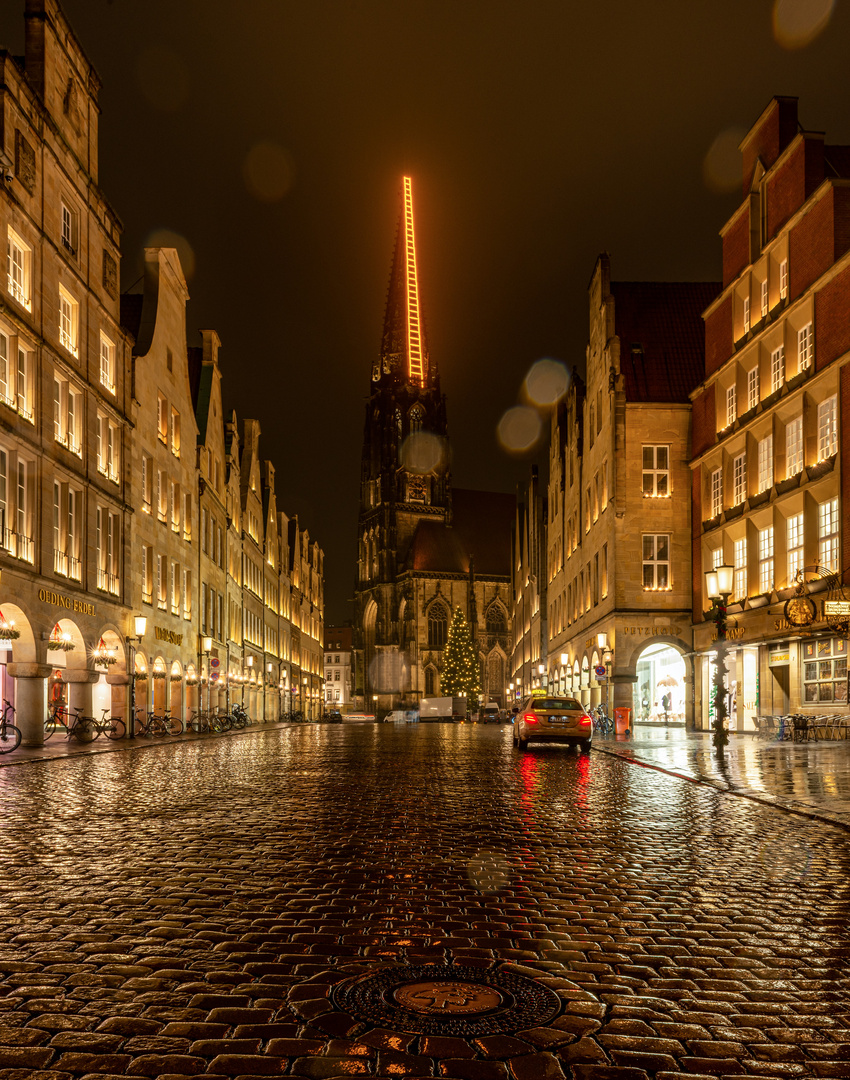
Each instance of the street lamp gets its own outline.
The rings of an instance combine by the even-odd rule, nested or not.
[[[202,679],[200,684],[199,695],[200,699],[199,704],[200,709],[203,710],[203,703],[202,699],[203,687],[203,657],[207,656],[207,686],[208,690],[207,711],[209,711],[211,700],[210,671],[209,658],[212,648],[212,638],[208,636],[201,637],[201,650],[202,654],[201,663],[201,671]]]
[[[137,615],[134,619],[134,628],[135,636],[128,635],[127,640],[130,651],[129,656],[130,678],[130,712],[128,737],[132,740],[135,736],[135,680],[136,676],[135,669],[136,643],[141,643],[146,631],[146,617]]]
[[[705,571],[707,597],[712,600],[712,607],[708,615],[709,619],[715,623],[717,644],[713,692],[714,715],[713,726],[715,747],[721,749],[729,742],[725,724],[728,714],[726,702],[725,671],[725,658],[727,646],[727,604],[734,587],[734,566],[724,564],[711,570]]]

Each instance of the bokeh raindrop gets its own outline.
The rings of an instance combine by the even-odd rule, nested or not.
[[[542,424],[538,412],[530,406],[518,405],[507,410],[500,419],[497,429],[498,438],[503,448],[510,453],[520,455],[533,450],[542,435]]]
[[[195,274],[196,260],[194,250],[186,238],[180,234],[168,229],[157,229],[148,235],[144,243],[144,247],[152,247],[173,248],[177,250],[184,276],[188,283]]]
[[[400,457],[402,466],[413,473],[425,474],[437,469],[443,462],[445,451],[444,440],[434,433],[423,431],[418,431],[410,434],[402,445]]]
[[[836,0],[775,0],[773,11],[773,30],[776,41],[785,49],[792,50],[803,48],[816,39],[829,23]]]
[[[467,863],[467,872],[470,883],[478,891],[484,893],[496,893],[506,888],[510,880],[509,866],[505,859],[497,853],[482,851]]]
[[[269,203],[281,201],[293,186],[295,172],[292,157],[286,149],[273,140],[264,140],[254,144],[249,150],[243,164],[243,177],[248,192],[260,202]]]
[[[554,359],[544,358],[535,362],[530,369],[526,377],[524,385],[525,393],[530,403],[544,408],[554,406],[563,397],[566,392],[569,376],[568,370],[564,364]]]
[[[731,193],[742,186],[742,159],[739,146],[746,133],[742,128],[730,127],[719,133],[706,154],[703,163],[703,173],[704,181],[708,189],[719,194]]]

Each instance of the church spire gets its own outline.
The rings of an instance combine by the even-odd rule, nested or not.
[[[420,310],[413,209],[412,178],[404,176],[402,191],[402,212],[393,259],[381,351],[381,370],[377,376],[393,373],[399,379],[421,389],[425,388],[428,378],[429,365]]]

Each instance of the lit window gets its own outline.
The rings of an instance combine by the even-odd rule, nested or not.
[[[80,425],[82,412],[81,403],[81,395],[68,380],[56,375],[54,381],[53,416],[55,441],[76,455],[81,457]]]
[[[30,311],[32,310],[31,288],[32,274],[32,250],[13,229],[9,228],[7,236],[7,282],[8,292],[21,306]]]
[[[168,435],[168,409],[166,399],[162,394],[158,394],[157,437],[163,443],[167,443]]]
[[[143,454],[141,463],[142,465],[141,482],[142,498],[142,508],[143,512],[150,514],[152,510],[152,481],[153,477],[152,460],[148,455]]]
[[[774,480],[773,453],[773,436],[771,434],[758,442],[757,446],[758,458],[758,493],[763,492],[773,486]]]
[[[13,386],[10,387],[10,371],[9,367],[10,347],[10,342],[8,336],[4,333],[0,332],[0,401],[7,405],[14,407],[15,401],[13,394]]]
[[[97,414],[97,471],[114,483],[118,483],[120,478],[119,467],[119,433],[117,425],[111,421],[103,414]]]
[[[710,475],[710,494],[711,518],[715,517],[721,512],[723,507],[722,492],[722,467],[712,471]]]
[[[642,451],[642,490],[644,497],[667,497],[669,493],[669,446],[644,445]]]
[[[733,561],[734,571],[734,597],[739,600],[745,598],[747,593],[747,542],[745,537],[734,541]]]
[[[119,535],[120,521],[118,514],[109,513],[103,507],[96,507],[96,548],[97,588],[115,595],[119,593],[119,574],[118,563],[120,547]]]
[[[151,546],[142,544],[142,598],[144,603],[153,604],[153,551]]]
[[[180,485],[172,480],[171,485],[171,526],[173,532],[180,533],[181,498]]]
[[[787,582],[789,586],[795,584],[797,572],[803,567],[804,522],[804,515],[800,513],[787,518]]]
[[[758,367],[755,367],[747,373],[747,411],[751,410],[756,407],[759,401],[759,374]]]
[[[79,304],[64,287],[59,285],[59,330],[60,344],[70,353],[76,357],[78,356]]]
[[[181,432],[180,425],[180,415],[178,411],[172,407],[171,412],[171,451],[174,456],[179,457],[180,453]]]
[[[819,639],[802,643],[803,655],[803,682],[804,702],[808,704],[820,702],[835,702],[846,706],[848,695],[847,662],[847,642],[845,638]]]
[[[779,270],[780,286],[779,290],[780,299],[786,299],[788,295],[788,260],[785,259],[780,262]]]
[[[785,367],[784,358],[784,346],[780,346],[771,352],[771,393],[774,393],[780,389],[784,380],[784,371]]]
[[[758,532],[759,585],[759,593],[768,593],[772,591],[774,583],[774,529],[772,525]]]
[[[737,417],[736,385],[727,388],[726,393],[726,427],[730,427],[735,421]]]
[[[839,568],[839,549],[840,531],[838,511],[838,498],[836,497],[818,505],[818,538],[819,542],[818,559],[819,564],[833,572],[837,572]]]
[[[34,422],[31,354],[25,349],[19,346],[17,353],[15,396],[15,407],[22,418],[32,423]]]
[[[800,372],[806,369],[812,364],[814,353],[813,327],[811,322],[800,329],[797,334],[798,368]]]
[[[740,454],[733,459],[733,505],[737,506],[745,500],[747,492],[746,475],[746,454]]]
[[[802,472],[803,462],[802,417],[798,417],[786,425],[786,476],[790,477]]]
[[[837,399],[834,395],[818,405],[818,460],[822,461],[836,453],[837,449]]]
[[[761,284],[761,316],[763,317],[768,314],[769,306],[769,293],[767,280],[764,280]]]
[[[167,479],[164,470],[157,470],[157,516],[159,521],[163,523],[167,521]]]
[[[648,590],[665,590],[670,588],[669,535],[660,534],[643,534],[642,542],[643,589]]]
[[[109,392],[114,394],[115,390],[115,344],[101,332],[100,339],[100,382]]]
[[[63,198],[61,201],[61,239],[62,247],[71,255],[76,257],[78,245],[77,232],[77,214]]]
[[[745,334],[749,332],[751,323],[750,318],[750,297],[745,297],[743,301],[743,331]]]
[[[81,581],[81,575],[80,544],[81,540],[80,529],[80,510],[82,502],[82,494],[69,489],[67,493],[66,536],[66,544],[65,549],[68,561],[68,575],[72,580]]]

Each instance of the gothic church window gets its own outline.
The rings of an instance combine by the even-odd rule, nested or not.
[[[421,430],[424,418],[424,411],[421,406],[417,404],[410,411],[410,425],[411,433]]]
[[[448,622],[448,613],[443,603],[434,603],[428,611],[428,644],[430,648],[441,648],[445,645]]]
[[[507,623],[504,609],[498,604],[494,604],[487,610],[486,617],[486,632],[496,634],[503,634],[507,633]]]
[[[428,666],[425,671],[425,696],[431,696],[435,695],[436,689],[436,673],[434,667]]]

